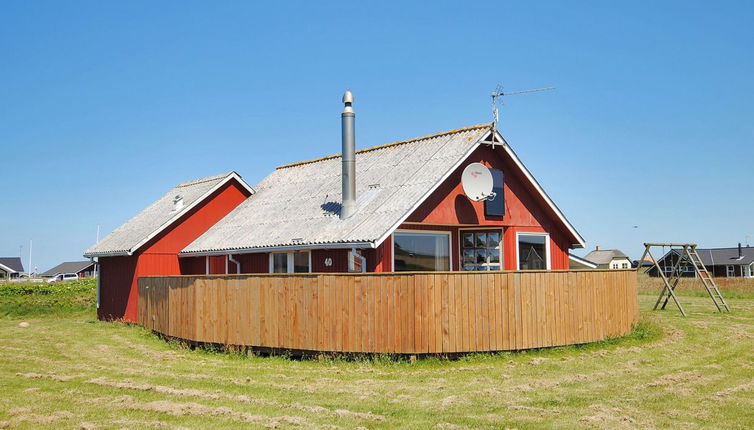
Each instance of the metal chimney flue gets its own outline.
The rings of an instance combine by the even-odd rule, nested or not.
[[[348,89],[343,96],[344,109],[341,115],[342,129],[342,201],[340,216],[341,219],[346,219],[350,217],[355,210],[356,191],[355,172],[355,114],[352,107],[353,101],[353,95]]]

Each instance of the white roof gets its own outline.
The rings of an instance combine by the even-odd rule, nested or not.
[[[594,250],[587,254],[584,258],[587,260],[599,265],[609,264],[613,259],[628,259],[630,260],[628,256],[621,251],[616,249],[606,249],[604,250]]]
[[[342,221],[339,217],[341,194],[341,159],[340,155],[281,166],[255,186],[256,193],[184,249],[181,255],[206,255],[233,252],[250,252],[277,249],[318,248],[376,247],[387,237],[491,134],[489,123],[356,151],[356,210],[350,218]],[[583,240],[563,216],[511,150],[507,149],[516,164],[523,168],[524,175],[575,236],[577,242],[583,246]],[[504,142],[498,134],[498,142]],[[497,145],[508,148],[508,144]]]
[[[224,174],[190,181],[179,184],[138,214],[116,229],[98,243],[86,250],[84,256],[88,258],[94,257],[125,255],[130,255],[190,210],[228,182],[234,179],[253,194],[254,190],[246,184],[236,172],[229,172]],[[179,210],[174,210],[174,198],[179,195],[182,197],[183,205]]]

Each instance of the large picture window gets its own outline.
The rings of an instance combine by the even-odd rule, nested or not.
[[[541,233],[517,233],[518,270],[550,270],[549,244],[549,235]]]
[[[394,271],[446,271],[450,270],[450,233],[410,232],[396,232],[393,237],[394,239]]]
[[[275,252],[270,254],[270,273],[306,273],[310,272],[311,263],[309,251],[294,251],[290,252]]]
[[[462,269],[468,271],[480,271],[501,270],[502,253],[501,250],[501,230],[470,231],[461,230],[461,253]]]

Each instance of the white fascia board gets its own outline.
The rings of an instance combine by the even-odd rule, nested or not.
[[[182,212],[175,217],[169,220],[133,247],[126,252],[129,257],[141,247],[159,234],[194,208],[205,200],[209,196],[233,179],[235,179],[246,189],[253,195],[256,192],[234,171],[229,175],[189,205],[182,210]],[[97,254],[84,255],[86,257],[101,256]]]
[[[245,248],[218,250],[191,252],[182,252],[178,254],[179,258],[207,256],[247,254],[252,253],[258,253],[277,252],[303,250],[322,249],[326,249],[377,248],[374,242],[345,242],[343,243],[305,244],[250,248]]]
[[[19,273],[15,270],[10,268],[9,267],[2,264],[0,264],[0,269],[3,269],[5,272],[10,273]]]
[[[125,256],[129,256],[133,254],[125,249],[120,251],[106,252],[99,252],[87,253],[83,254],[83,257],[88,258],[106,257]]]
[[[425,202],[434,192],[438,188],[454,173],[481,144],[491,133],[491,131],[482,135],[476,142],[472,144],[468,151],[442,176],[440,180],[435,183],[427,193],[423,196],[392,226],[388,229],[389,230],[374,242],[376,248],[380,246],[407,218],[417,210],[419,206]]]
[[[584,265],[593,269],[597,268],[597,264],[594,263],[581,257],[568,253],[569,259],[574,261],[580,264]]]
[[[585,248],[585,242],[582,236],[578,233],[570,222],[566,218],[557,206],[547,194],[531,173],[525,166],[510,146],[498,132],[496,132],[499,139],[503,142],[502,146],[506,152],[512,159],[516,165],[523,173],[526,178],[545,201],[548,205],[577,241],[578,242],[572,245],[577,248]]]
[[[234,171],[232,171],[230,175],[222,182],[224,183],[231,179],[235,179],[240,183],[242,187],[248,191],[252,196],[256,193],[255,189],[249,185],[243,180],[241,176]]]

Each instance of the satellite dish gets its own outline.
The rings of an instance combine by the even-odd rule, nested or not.
[[[492,192],[493,184],[492,174],[487,167],[480,163],[471,163],[463,170],[461,181],[464,192],[469,199],[473,201],[480,201],[494,198],[495,194]]]

